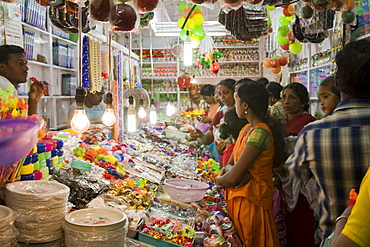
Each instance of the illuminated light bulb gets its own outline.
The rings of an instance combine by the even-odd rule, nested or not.
[[[192,84],[196,84],[197,82],[195,78],[195,77],[194,75],[190,82]]]
[[[113,101],[113,96],[111,92],[109,92],[106,94],[106,98],[105,102],[107,105],[106,109],[102,117],[102,121],[104,125],[108,126],[108,127],[113,125],[116,121],[116,119],[112,105]]]
[[[89,119],[88,118],[84,109],[81,109],[77,108],[74,112],[74,114],[71,120],[71,127],[75,132],[80,133],[86,132],[88,130],[90,123]]]
[[[166,109],[167,116],[172,116],[174,114],[176,110],[174,104],[173,106],[171,102],[169,102]]]
[[[116,117],[115,116],[114,111],[111,107],[107,107],[105,110],[105,111],[102,117],[102,121],[104,125],[108,126],[108,127],[113,125],[116,121]]]
[[[156,124],[157,120],[157,116],[156,109],[153,103],[150,108],[150,123],[152,124]]]
[[[138,116],[140,119],[144,119],[147,115],[146,111],[145,111],[144,107],[140,107],[138,111]]]
[[[188,36],[184,42],[183,57],[184,66],[191,66],[192,64],[192,56],[193,52],[192,49],[192,45],[191,41],[189,37]]]
[[[136,112],[134,107],[132,106],[134,105],[130,105],[128,109],[127,116],[127,127],[128,132],[135,132],[136,130]]]

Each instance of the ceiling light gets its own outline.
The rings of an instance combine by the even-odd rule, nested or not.
[[[192,64],[192,55],[193,57],[192,43],[188,35],[185,41],[184,40],[183,56],[183,60],[184,66],[191,66]]]

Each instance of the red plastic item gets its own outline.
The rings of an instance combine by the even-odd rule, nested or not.
[[[187,75],[183,75],[179,77],[178,78],[178,84],[180,88],[189,88],[190,86],[190,80],[191,80],[189,76]]]

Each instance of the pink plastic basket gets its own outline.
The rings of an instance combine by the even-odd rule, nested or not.
[[[38,140],[38,136],[39,124],[33,121],[20,119],[13,119],[9,120],[0,121],[0,169],[8,167],[18,162],[28,154],[32,149]]]
[[[169,194],[171,198],[178,201],[187,203],[194,202],[201,200],[205,195],[209,187],[209,185],[200,181],[184,179],[168,179],[164,181],[164,182],[167,193]]]

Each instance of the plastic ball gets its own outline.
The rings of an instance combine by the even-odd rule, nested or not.
[[[182,3],[181,1],[178,5],[178,11],[181,12],[187,7],[187,4],[184,0]]]
[[[190,38],[192,46],[192,48],[195,48],[199,46],[200,45],[200,41],[199,37],[193,34],[190,36]]]
[[[302,48],[302,44],[300,42],[296,42],[291,44],[290,43],[289,50],[292,54],[297,54],[301,52]]]
[[[291,31],[286,34],[286,39],[287,43],[294,43],[296,38],[295,37],[293,32]]]
[[[277,43],[280,45],[284,45],[287,44],[286,37],[285,36],[277,35],[275,38]]]
[[[182,12],[182,17],[186,18],[191,10],[190,8],[185,8]],[[194,11],[190,14],[189,18],[191,18],[195,15]]]
[[[270,68],[271,67],[270,63],[270,59],[272,58],[265,58],[263,62],[263,64],[266,68]]]
[[[177,22],[177,26],[181,29],[185,21],[185,18],[181,17],[182,18],[179,18]]]
[[[195,23],[195,25],[202,25],[204,21],[204,16],[200,14],[195,14],[192,18]]]
[[[279,65],[280,66],[271,69],[272,73],[277,74],[281,71],[281,66]]]
[[[277,58],[271,58],[270,61],[270,67],[272,68],[276,68],[280,66],[279,61],[279,59]]]
[[[194,29],[195,25],[194,21],[193,20],[189,18],[186,23],[184,27],[184,29],[189,30],[190,30]]]
[[[200,37],[204,37],[205,34],[203,26],[197,25],[193,28],[193,32],[196,36]]]
[[[287,57],[283,56],[278,59],[279,61],[280,66],[284,66],[287,65],[288,61]]]
[[[277,32],[278,34],[278,35],[282,36],[286,36],[287,34],[290,30],[288,26],[284,25],[279,27]]]
[[[180,36],[179,34],[180,39],[185,40],[187,37],[187,30],[183,29],[180,31]]]
[[[284,45],[280,45],[280,46],[282,49],[288,51],[286,50],[290,50],[289,49],[290,44],[288,43]]]
[[[279,23],[282,25],[285,25],[286,26],[290,24],[290,20],[286,19],[287,18],[283,15],[280,15],[279,19]]]

